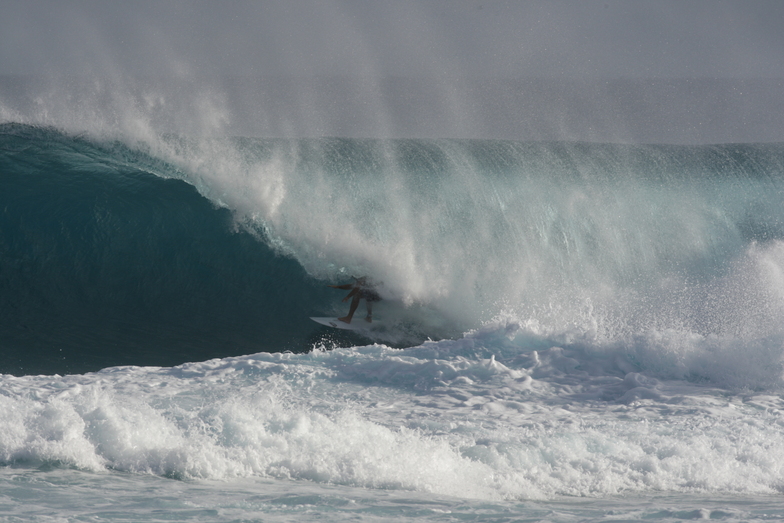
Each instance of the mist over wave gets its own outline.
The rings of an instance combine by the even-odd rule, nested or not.
[[[332,281],[348,275],[367,274],[384,283],[385,298],[420,307],[465,330],[503,313],[533,319],[556,332],[568,329],[597,330],[611,338],[657,328],[678,328],[699,333],[753,337],[778,332],[781,298],[779,278],[783,232],[780,202],[782,187],[782,149],[780,145],[731,145],[695,147],[481,141],[375,140],[324,139],[288,141],[213,141],[163,146],[170,161],[182,167],[184,176],[206,196],[232,209],[238,222],[263,229],[273,246],[295,258],[314,277]]]

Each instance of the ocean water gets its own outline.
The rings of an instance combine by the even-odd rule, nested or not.
[[[682,146],[464,140],[272,139],[143,132],[119,133],[35,124],[9,116],[0,131],[0,521],[371,521],[423,519],[437,521],[774,521],[784,519],[784,205],[784,144]],[[327,287],[364,274],[381,283],[373,332],[347,333],[318,325],[307,317],[345,314],[342,292]]]

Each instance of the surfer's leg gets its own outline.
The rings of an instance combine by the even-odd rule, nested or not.
[[[372,323],[372,301],[366,300],[367,312],[366,321],[370,323],[371,321]]]
[[[353,298],[351,303],[349,312],[347,316],[337,319],[346,323],[350,323],[355,312],[358,306],[360,299],[359,294],[355,294]]]

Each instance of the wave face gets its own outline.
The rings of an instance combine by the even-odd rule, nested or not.
[[[278,255],[257,237],[234,227],[231,213],[207,201],[188,184],[171,178],[172,166],[116,143],[99,143],[49,130],[7,124],[0,132],[0,329],[4,356],[0,372],[20,374],[85,372],[113,365],[167,365],[246,352],[307,348],[312,329],[307,315],[323,312],[319,307],[329,294],[293,260]]]
[[[784,181],[784,147],[778,145],[653,146],[570,143],[520,143],[497,141],[188,139],[172,135],[128,143],[69,135],[49,128],[5,124],[0,133],[2,264],[0,278],[5,373],[82,372],[119,364],[163,365],[261,351],[307,351],[327,334],[307,317],[343,313],[339,293],[324,286],[364,273],[382,282],[383,312],[391,326],[378,341],[407,345],[429,338],[455,337],[501,315],[521,319],[543,333],[575,332],[617,341],[655,330],[675,329],[700,335],[756,339],[781,335],[784,211],[780,205]],[[355,338],[335,338],[337,343],[358,342]]]

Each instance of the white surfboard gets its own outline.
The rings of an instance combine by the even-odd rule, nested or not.
[[[365,321],[364,317],[353,318],[351,323],[346,323],[335,317],[310,317],[313,321],[326,326],[344,330],[367,331],[379,326],[380,324],[376,319],[371,323]]]

